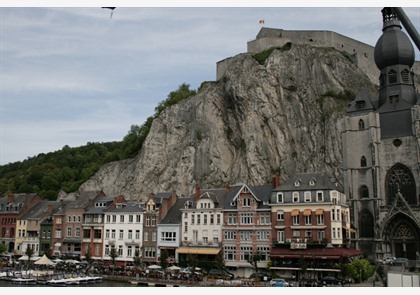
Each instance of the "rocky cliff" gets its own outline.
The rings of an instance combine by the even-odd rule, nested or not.
[[[257,59],[251,54],[245,53],[234,56],[222,79],[209,83],[197,94],[165,110],[154,122],[144,145],[135,158],[105,165],[89,180],[82,184],[77,194],[83,191],[102,190],[108,195],[122,194],[128,199],[145,200],[149,193],[175,190],[180,195],[189,195],[196,185],[206,188],[218,188],[239,182],[254,185],[271,183],[272,174],[279,172],[283,181],[297,172],[325,171],[342,184],[341,165],[341,143],[339,122],[349,103],[362,88],[375,98],[377,86],[354,63],[351,56],[331,48],[317,48],[306,45],[293,45],[289,48],[278,48],[272,51],[267,58]]]

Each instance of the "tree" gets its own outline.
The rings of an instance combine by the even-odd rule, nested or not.
[[[166,270],[168,266],[168,262],[167,259],[169,258],[169,254],[167,250],[162,250],[161,252],[160,259],[160,263],[162,268],[164,272],[165,274],[166,272]]]
[[[30,262],[31,260],[32,255],[33,257],[34,252],[33,247],[32,247],[29,245],[28,245],[25,252],[25,256],[26,254],[28,258],[27,265],[27,271],[29,268]]]
[[[110,252],[109,257],[110,255],[113,265],[113,274],[115,270],[116,258],[119,256],[115,247],[116,246],[111,246]]]
[[[0,244],[0,254],[7,251],[7,248],[5,244],[1,243]]]
[[[134,266],[138,267],[138,268],[142,266],[142,256],[140,254],[140,250],[136,250],[134,256],[133,260]]]
[[[263,257],[259,252],[255,252],[249,256],[247,260],[247,262],[251,264],[254,270],[255,275],[256,274],[254,279],[256,283],[258,279],[257,272],[258,274],[258,262],[262,260],[263,258]]]

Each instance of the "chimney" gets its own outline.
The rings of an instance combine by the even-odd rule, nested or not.
[[[280,175],[281,174],[277,173],[272,177],[272,184],[273,188],[277,188],[280,184]]]
[[[197,185],[195,188],[195,200],[196,202],[199,198],[201,194],[200,187]]]
[[[47,206],[47,211],[48,213],[52,213],[52,205],[50,204],[48,205]]]
[[[14,194],[10,193],[8,195],[8,203],[13,203],[14,201]]]

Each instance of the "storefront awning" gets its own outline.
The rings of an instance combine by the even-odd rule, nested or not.
[[[315,214],[318,215],[322,215],[324,213],[324,209],[316,209],[316,210]]]
[[[310,209],[305,209],[303,213],[304,216],[310,216],[312,214],[312,210]]]
[[[286,248],[279,248],[273,247],[270,252],[270,258],[301,258],[324,259],[338,259],[341,257],[351,257],[360,256],[364,253],[359,250],[351,248],[318,248],[301,250],[301,249],[298,250]]]
[[[300,211],[298,209],[294,209],[293,211],[292,209],[291,216],[296,216],[300,214]]]
[[[179,248],[175,251],[179,254],[198,254],[217,255],[220,251],[222,249],[218,248],[200,247],[199,247],[183,247]]]

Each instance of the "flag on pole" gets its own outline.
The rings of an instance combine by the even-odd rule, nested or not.
[[[260,24],[264,24],[264,20],[260,20],[259,22]]]

